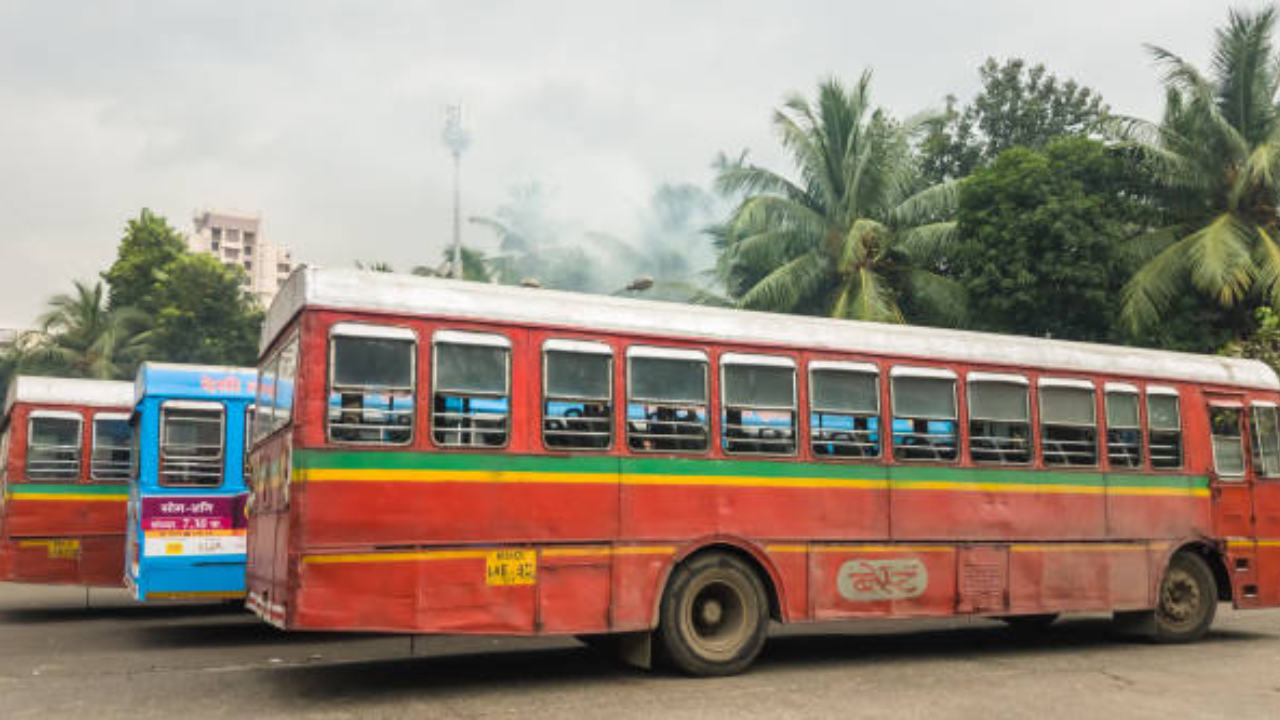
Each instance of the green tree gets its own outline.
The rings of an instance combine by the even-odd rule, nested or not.
[[[210,255],[186,254],[166,266],[152,301],[159,309],[153,317],[154,324],[149,342],[153,359],[178,362],[238,365],[252,365],[256,362],[258,340],[263,313],[245,293],[243,270],[225,267]]]
[[[28,373],[99,379],[129,379],[146,351],[149,337],[146,315],[131,307],[108,307],[107,292],[101,283],[89,284],[75,280],[73,293],[56,295],[48,301],[48,310],[37,320],[37,328],[25,334],[14,343],[5,362],[13,373]]]
[[[133,307],[152,313],[158,309],[155,303],[165,267],[185,254],[187,250],[181,235],[161,216],[143,207],[138,218],[129,220],[117,251],[117,259],[102,276],[110,288],[110,306],[115,307]]]
[[[971,103],[959,109],[955,96],[948,97],[945,113],[929,123],[929,132],[921,144],[920,153],[923,172],[932,181],[966,177],[979,167],[992,161],[1007,149],[1014,147],[1040,148],[1055,138],[1066,136],[1088,136],[1100,132],[1109,110],[1096,92],[1069,79],[1064,81],[1049,73],[1043,65],[1028,66],[1025,60],[1013,58],[1001,64],[989,57],[979,69],[982,87]]]
[[[1156,229],[1131,240],[1133,251],[1146,260],[1123,291],[1123,319],[1135,332],[1150,328],[1169,315],[1189,291],[1198,293],[1229,313],[1225,318],[1238,333],[1252,324],[1250,309],[1262,305],[1280,305],[1280,246],[1277,241],[1280,182],[1280,73],[1272,42],[1276,10],[1268,9],[1254,13],[1230,12],[1227,26],[1219,30],[1210,70],[1207,74],[1173,53],[1160,47],[1149,48],[1162,68],[1166,94],[1165,114],[1159,126],[1135,119],[1125,119],[1123,146],[1132,150],[1151,173],[1165,217]]]
[[[850,90],[834,79],[820,83],[813,103],[796,94],[774,113],[773,123],[794,165],[798,180],[746,162],[746,158],[725,162],[716,181],[721,192],[744,198],[725,227],[716,231],[723,254],[719,267],[741,307],[877,321],[904,322],[903,307],[913,308],[913,320],[956,322],[963,308],[963,295],[958,285],[934,272],[940,249],[950,241],[955,225],[948,220],[957,194],[953,182],[922,188],[912,160],[908,141],[923,119],[899,123],[871,105],[869,71]]]
[[[1058,138],[1039,151],[1015,146],[962,182],[957,220],[959,236],[949,256],[948,268],[967,291],[973,325],[979,329],[1027,335],[1098,341],[1117,339],[1113,328],[1118,310],[1115,298],[1132,270],[1121,250],[1121,241],[1133,232],[1133,223],[1144,212],[1124,191],[1134,185],[1129,164],[1098,142],[1083,138]]]
[[[1228,356],[1249,358],[1260,360],[1271,366],[1276,372],[1280,374],[1280,315],[1270,306],[1263,306],[1256,309],[1254,316],[1257,324],[1255,331],[1246,337],[1228,342],[1222,349],[1221,353]]]

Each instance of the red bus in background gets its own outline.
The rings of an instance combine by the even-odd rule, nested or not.
[[[792,623],[856,618],[978,615],[1043,626],[1062,613],[1108,611],[1123,625],[1161,641],[1194,641],[1210,628],[1219,599],[1243,608],[1280,606],[1280,382],[1267,366],[1251,361],[926,328],[794,317],[382,274],[303,268],[286,283],[265,318],[251,463],[248,606],[263,618],[285,629],[450,633],[615,635],[626,658],[647,665],[651,648],[683,672],[704,675],[740,672],[758,655],[770,620]]]
[[[129,420],[133,402],[133,383],[74,379],[18,376],[11,383],[0,422],[0,552],[0,581],[122,588],[128,492],[127,482],[132,472],[134,445]]]

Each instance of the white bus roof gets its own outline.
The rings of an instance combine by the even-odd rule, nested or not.
[[[130,409],[133,405],[133,383],[129,382],[30,376],[17,376],[10,384],[4,407],[4,415],[8,416],[14,405],[18,403],[86,406]]]
[[[905,325],[895,325],[727,309],[364,271],[303,266],[294,272],[276,296],[264,320],[261,348],[263,352],[304,306],[347,311],[414,315],[547,326],[717,342],[781,346],[818,351],[899,356],[923,360],[1030,367],[1056,371],[1163,379],[1280,390],[1276,374],[1260,361],[1117,346]]]

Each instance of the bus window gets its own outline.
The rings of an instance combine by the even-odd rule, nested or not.
[[[967,375],[967,398],[969,413],[969,450],[971,459],[976,463],[1023,464],[1031,461],[1031,424],[1029,406],[1029,384],[1027,379],[1019,375],[972,372]]]
[[[506,445],[509,436],[510,400],[510,340],[500,335],[453,331],[439,331],[434,335],[433,438],[438,445],[450,447],[500,447]]]
[[[80,477],[82,446],[82,418],[78,413],[57,411],[35,411],[29,416],[26,473],[29,480],[74,480]]]
[[[1067,379],[1042,379],[1039,384],[1039,395],[1041,434],[1041,453],[1046,465],[1095,466],[1098,462],[1095,393],[1092,381]]]
[[[613,365],[611,348],[603,343],[563,340],[548,340],[543,347],[543,441],[548,448],[561,449],[601,450],[612,446],[612,371]]]
[[[329,439],[345,443],[407,445],[413,437],[414,411],[416,335],[408,328],[342,323],[331,328],[329,389],[327,412]],[[275,423],[275,400],[273,395],[271,416],[263,421]],[[261,400],[258,409],[259,416],[267,414]]]
[[[257,392],[252,414],[253,418],[251,438],[255,443],[270,434],[272,427],[272,415],[279,361],[278,356],[268,361],[259,371],[257,382]]]
[[[703,452],[708,448],[707,387],[707,357],[702,351],[633,346],[628,349],[628,385],[627,426],[628,445],[632,450],[662,452]]]
[[[1143,463],[1142,433],[1139,412],[1138,387],[1123,383],[1106,383],[1105,388],[1105,398],[1108,460],[1113,469],[1140,469]]]
[[[1241,425],[1241,408],[1235,407],[1211,405],[1209,409],[1214,466],[1217,473],[1224,478],[1241,478],[1244,473],[1244,452]]]
[[[298,354],[299,342],[296,335],[291,341],[285,344],[278,356],[278,364],[276,368],[273,403],[271,431],[275,431],[289,424],[292,420],[295,382],[298,364]]]
[[[1280,427],[1276,405],[1268,403],[1254,403],[1251,408],[1250,423],[1254,466],[1258,475],[1264,477],[1280,477]]]
[[[224,407],[218,403],[170,401],[162,405],[159,457],[160,466],[159,481],[161,486],[213,488],[223,483],[224,419]]]
[[[1176,469],[1182,467],[1182,449],[1179,398],[1177,390],[1171,387],[1157,386],[1147,386],[1148,444],[1151,464],[1154,469]]]
[[[93,427],[90,472],[91,479],[113,481],[126,480],[131,476],[133,451],[132,430],[129,424],[129,416],[125,414],[114,414],[98,413],[93,420]]]
[[[892,369],[890,374],[893,415],[892,433],[895,458],[900,460],[953,461],[957,458],[957,419],[956,374],[949,370],[934,368],[906,367],[899,366]]]
[[[796,374],[794,361],[787,357],[726,353],[720,358],[721,376],[723,446],[726,452],[734,454],[792,455],[796,450]]]
[[[809,364],[809,390],[811,447],[814,454],[821,457],[877,458],[881,453],[879,419],[879,381],[878,370],[874,364],[825,361],[816,361]]]

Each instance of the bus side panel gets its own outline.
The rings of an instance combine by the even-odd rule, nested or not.
[[[891,470],[894,481],[891,497],[893,538],[897,540],[1075,540],[1104,538],[1106,530],[1105,499],[1102,494],[1074,494],[1063,492],[1040,492],[1023,488],[1015,490],[987,489],[975,477],[975,484],[962,491],[952,491],[939,486],[898,483],[899,467]]]
[[[612,568],[607,552],[561,555],[544,551],[541,555],[537,572],[538,613],[537,626],[540,631],[548,633],[581,633],[600,632],[610,627],[610,620]]]
[[[826,545],[813,545],[809,554],[813,619],[822,620],[862,617],[948,616],[954,614],[956,606],[956,553],[954,548],[945,546],[927,548],[917,547]]]
[[[294,626],[313,629],[344,628],[408,632],[504,633],[525,634],[533,633],[536,585],[487,585],[484,553],[460,550],[455,553],[444,550],[402,560],[373,559],[376,555],[352,562],[339,556],[334,562],[304,562],[299,569],[299,587],[291,610]]]
[[[876,539],[888,536],[888,493],[884,488],[885,469],[881,467],[833,464],[828,466],[648,458],[621,458],[621,537],[644,540],[677,537],[697,537],[715,534],[741,536],[759,539],[811,538],[816,539]]]
[[[398,482],[358,481],[358,473],[349,481],[306,482],[306,501],[300,509],[301,546],[310,549],[328,547],[417,544],[427,542],[496,541],[601,540],[615,536],[618,492],[614,484],[507,483],[499,482]]]
[[[1118,494],[1113,490],[1107,494],[1109,537],[1117,539],[1155,538],[1168,539],[1200,535],[1209,536],[1212,530],[1212,508],[1208,497]]]
[[[1151,607],[1150,587],[1150,570],[1147,544],[1129,545],[1014,545],[1010,557],[1010,613],[1040,613],[1119,610]]]

